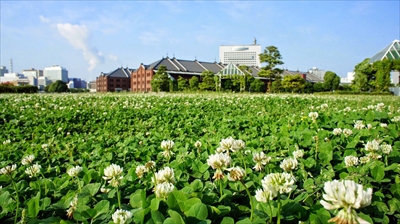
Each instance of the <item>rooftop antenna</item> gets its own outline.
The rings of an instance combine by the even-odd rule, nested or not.
[[[166,54],[166,55],[168,59],[168,51]]]
[[[173,52],[173,58],[175,58],[175,54]]]
[[[254,45],[257,45],[257,41],[255,37],[254,38]]]

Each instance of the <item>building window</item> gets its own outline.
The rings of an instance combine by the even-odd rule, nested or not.
[[[111,87],[113,87],[113,84],[108,85]]]
[[[120,85],[118,84],[116,84],[116,87],[120,87]]]
[[[110,79],[110,82],[113,82],[113,79]]]
[[[120,82],[120,79],[116,79],[116,82]]]

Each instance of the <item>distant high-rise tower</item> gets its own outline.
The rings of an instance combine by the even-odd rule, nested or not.
[[[10,73],[13,73],[13,62],[11,57],[10,62]]]

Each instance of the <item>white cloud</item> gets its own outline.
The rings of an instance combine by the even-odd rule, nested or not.
[[[83,55],[85,59],[89,64],[88,70],[91,71],[100,64],[104,62],[104,58],[100,52],[96,48],[89,46],[88,42],[88,38],[90,33],[85,25],[75,25],[68,23],[58,23],[57,26],[58,32],[69,41],[70,44],[76,49],[82,50]]]
[[[143,44],[148,45],[152,45],[156,43],[160,42],[164,35],[159,31],[152,32],[146,31],[144,31],[139,37],[139,38]]]
[[[108,58],[109,56],[109,60],[110,59],[114,61],[118,61],[118,57],[112,54],[109,54]]]
[[[44,23],[50,23],[51,22],[49,18],[47,18],[42,15],[39,16],[41,22]]]

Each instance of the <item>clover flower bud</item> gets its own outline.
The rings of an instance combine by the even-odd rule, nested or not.
[[[145,165],[146,170],[147,168],[147,172],[155,169],[156,165],[157,164],[153,161],[148,161]]]
[[[263,185],[264,190],[269,190],[272,194],[273,198],[277,196],[277,191],[281,194],[285,193],[289,193],[295,189],[296,185],[294,185],[295,181],[295,180],[291,174],[287,173],[271,173],[264,177],[265,178],[261,181],[262,187]]]
[[[259,202],[267,203],[269,201],[273,199],[271,192],[267,190],[261,189],[257,189],[255,195],[256,200]]]
[[[118,209],[113,213],[112,218],[114,223],[117,224],[124,224],[129,222],[129,221],[132,217],[132,213],[129,211],[127,211],[122,209]]]
[[[202,143],[200,141],[196,141],[194,144],[194,145],[198,150],[202,145]]]
[[[104,169],[104,174],[103,178],[104,180],[108,180],[108,183],[112,185],[110,186],[116,187],[120,184],[119,180],[123,178],[122,174],[123,170],[120,166],[115,164],[112,164],[110,165]]]
[[[295,159],[300,158],[302,158],[304,155],[304,151],[303,150],[299,150],[299,149],[295,151],[294,150],[293,155]]]
[[[381,150],[383,154],[390,154],[392,151],[392,146],[387,144],[388,143],[383,143],[380,147]]]
[[[228,180],[231,181],[241,181],[243,179],[246,174],[245,170],[243,168],[239,167],[232,167],[234,168],[229,168],[228,171],[229,171],[228,176]]]
[[[68,218],[72,218],[73,216],[74,211],[77,209],[78,197],[78,195],[76,194],[73,199],[70,203],[70,206],[68,210],[67,211],[67,216]]]
[[[36,177],[36,175],[40,173],[41,167],[41,165],[38,165],[37,163],[33,165],[27,168],[26,168],[25,172],[30,178],[35,177]]]
[[[310,112],[308,116],[313,120],[314,123],[318,117],[318,113],[316,112]]]
[[[12,172],[16,170],[17,166],[16,164],[12,164],[14,165],[4,167],[0,169],[0,175],[2,174],[7,175],[11,175]]]
[[[67,171],[67,172],[70,177],[74,177],[78,176],[78,174],[84,169],[80,166],[76,166],[71,168]]]
[[[348,137],[352,135],[353,133],[353,131],[349,129],[343,129],[343,135],[344,133],[345,137]]]
[[[296,169],[298,164],[298,161],[296,159],[290,158],[286,158],[288,159],[284,159],[281,163],[280,166],[284,171],[288,172]]]
[[[366,127],[364,126],[366,125],[364,125],[362,120],[357,120],[354,125],[354,128],[358,130],[360,130]]]
[[[173,191],[175,187],[174,186],[172,183],[165,182],[163,183],[157,184],[154,189],[155,194],[157,198],[166,199],[167,199],[168,195]]]
[[[380,141],[375,139],[374,140],[370,142],[369,140],[365,145],[365,150],[368,151],[375,152],[379,150]]]
[[[21,162],[23,166],[24,165],[27,165],[32,164],[34,159],[35,159],[35,156],[33,155],[29,155],[25,157],[24,157]]]
[[[171,140],[163,140],[161,143],[161,148],[168,151],[169,151],[170,149],[171,151],[174,146],[174,142]]]
[[[342,129],[340,128],[335,128],[333,131],[333,135],[337,135],[336,136],[341,134],[342,133]]]
[[[143,177],[144,173],[148,172],[148,169],[143,165],[139,165],[138,167],[137,165],[135,172],[138,177],[141,178]]]
[[[347,167],[357,166],[358,164],[358,157],[352,156],[347,156],[344,158],[346,166]]]
[[[168,167],[164,167],[164,169],[158,171],[155,175],[156,180],[155,181],[153,177],[153,182],[154,180],[155,184],[165,183],[163,182],[171,183],[173,183],[172,184],[176,182],[176,180],[174,176],[174,170],[172,168]]]

